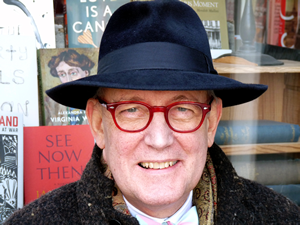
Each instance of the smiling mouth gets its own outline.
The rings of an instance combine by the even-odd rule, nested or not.
[[[159,162],[161,163],[155,162],[147,162],[139,163],[140,166],[146,169],[163,169],[174,166],[178,161],[170,161],[168,162]]]

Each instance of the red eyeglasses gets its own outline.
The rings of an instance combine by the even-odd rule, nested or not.
[[[111,114],[113,118],[115,125],[121,130],[127,132],[139,132],[144,130],[148,127],[152,120],[154,112],[163,112],[166,122],[171,129],[176,132],[183,133],[187,133],[195,131],[200,128],[203,122],[206,115],[211,109],[211,103],[213,99],[207,104],[197,102],[187,101],[182,101],[173,103],[167,106],[151,106],[143,102],[135,101],[124,101],[113,103],[106,103],[105,101],[98,99],[101,105],[105,107]]]

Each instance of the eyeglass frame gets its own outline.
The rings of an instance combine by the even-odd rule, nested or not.
[[[176,132],[181,133],[190,133],[195,131],[199,129],[202,125],[207,114],[207,113],[211,111],[211,103],[213,102],[214,98],[211,99],[208,104],[204,103],[189,101],[181,101],[172,103],[166,106],[152,106],[144,102],[138,101],[123,101],[112,103],[107,103],[105,100],[98,98],[97,99],[101,105],[107,109],[111,114],[114,122],[118,129],[122,131],[130,133],[134,133],[142,131],[146,129],[150,124],[153,118],[153,114],[156,112],[163,112],[164,114],[165,120],[170,129]],[[131,103],[140,104],[148,108],[149,112],[150,112],[149,119],[146,125],[142,128],[138,130],[127,130],[120,127],[116,120],[115,115],[115,111],[118,106],[124,104],[129,104]],[[168,118],[168,113],[171,108],[175,105],[179,105],[180,104],[190,104],[199,106],[202,110],[202,117],[200,122],[198,126],[195,128],[191,130],[186,131],[182,131],[174,129],[171,125]]]

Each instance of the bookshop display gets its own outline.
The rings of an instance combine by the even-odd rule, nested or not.
[[[0,35],[23,35],[35,37],[36,41],[36,48],[56,48],[55,38],[54,17],[54,13],[53,0],[34,1],[30,0],[23,0],[19,1],[11,0],[0,1]]]
[[[37,60],[35,38],[30,36],[12,35],[0,35],[0,86],[0,105],[1,111],[16,112],[23,113],[24,117],[24,126],[39,126],[39,112],[37,70]]]
[[[16,209],[65,184],[78,180],[90,157],[94,141],[90,132],[85,111],[60,105],[48,97],[45,91],[57,85],[97,73],[97,68],[99,45],[103,32],[111,15],[120,6],[134,0],[81,0],[50,0],[36,1],[22,0],[17,3],[13,1],[0,1],[0,184],[0,224]],[[299,168],[300,144],[300,62],[295,59],[286,60],[277,58],[284,65],[274,66],[260,66],[244,59],[228,55],[223,60],[214,60],[214,66],[220,75],[232,78],[247,83],[258,83],[268,85],[270,89],[257,100],[234,107],[224,108],[222,118],[216,133],[215,142],[220,145],[241,174],[247,178],[260,182],[281,193],[300,205],[300,172]],[[254,42],[266,46],[279,48],[279,52],[293,51],[296,56],[300,52],[300,0],[252,0],[255,28]],[[199,1],[181,0],[193,8],[202,20],[207,34],[211,50],[220,50],[220,55],[236,51],[242,44],[240,33],[241,19],[247,0],[212,0]],[[64,35],[64,48],[56,48],[55,39],[55,28],[58,24],[64,28],[58,32]]]
[[[103,1],[104,0],[82,1],[66,0],[67,27],[68,33],[68,42],[69,48],[99,48],[101,38],[107,23],[110,17],[115,10],[122,5],[129,2],[129,0]]]
[[[88,122],[84,110],[67,107],[57,103],[46,95],[45,91],[60,84],[74,80],[80,79],[80,78],[96,74],[99,48],[61,48],[57,49],[42,49],[38,50],[39,84],[41,115],[42,125],[74,125],[87,124]]]
[[[64,185],[75,181],[79,179],[87,163],[91,157],[94,141],[88,125],[82,125],[80,126],[51,126],[29,127],[24,127],[24,176],[25,186],[24,184],[25,205],[45,194],[50,191]]]
[[[23,158],[23,115],[20,113],[12,113],[0,111],[0,116],[0,223],[10,216],[13,212],[19,208],[23,208],[23,199],[24,195],[23,188],[23,179],[24,175],[23,166],[24,161]]]

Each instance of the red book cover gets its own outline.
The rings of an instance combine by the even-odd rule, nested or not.
[[[280,16],[279,37],[279,46],[283,47],[294,48],[295,44],[296,31],[297,27],[298,17],[298,0],[289,1],[285,0],[281,0],[281,11]]]
[[[270,2],[269,0],[268,12],[269,10],[268,19],[268,26],[267,33],[268,31],[267,38],[267,44],[274,45],[279,45],[279,34],[280,20],[281,0],[271,0]]]
[[[85,167],[91,156],[94,144],[94,140],[90,130],[89,125],[77,125],[75,126],[51,126],[29,127],[24,127],[24,187],[25,205],[54,189],[58,188],[64,185],[75,181],[79,179]]]
[[[256,3],[254,12],[255,14],[256,33],[255,41],[259,43],[264,43],[265,41],[266,22],[267,3],[267,0],[257,0]]]

